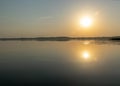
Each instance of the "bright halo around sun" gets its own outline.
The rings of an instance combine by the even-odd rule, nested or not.
[[[90,27],[92,25],[93,21],[93,19],[92,18],[88,16],[85,16],[81,18],[80,21],[80,25],[83,27]]]

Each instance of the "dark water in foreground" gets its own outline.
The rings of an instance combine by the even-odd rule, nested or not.
[[[29,41],[24,41],[26,42],[18,41],[8,41],[2,42],[1,40],[0,45],[0,86],[120,86],[120,42],[118,41],[76,41],[56,42],[49,42]]]

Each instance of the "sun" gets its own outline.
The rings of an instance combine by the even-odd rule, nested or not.
[[[83,27],[90,27],[92,25],[93,21],[93,19],[92,18],[88,16],[85,16],[81,18],[80,21],[80,25]]]

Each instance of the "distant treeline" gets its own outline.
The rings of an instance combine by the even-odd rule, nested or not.
[[[120,40],[120,36],[115,36],[113,37],[42,37],[28,38],[0,38],[0,41],[18,41],[16,40],[20,41],[18,40],[23,41],[33,41],[31,40],[36,41],[63,41],[76,40]]]

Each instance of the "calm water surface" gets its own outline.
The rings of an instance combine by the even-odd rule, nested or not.
[[[30,85],[37,86],[35,85],[44,86],[95,86],[120,86],[120,42],[106,41],[78,41],[54,42],[49,42],[29,41],[1,41],[0,44],[0,86],[27,86],[25,85],[32,86]]]

